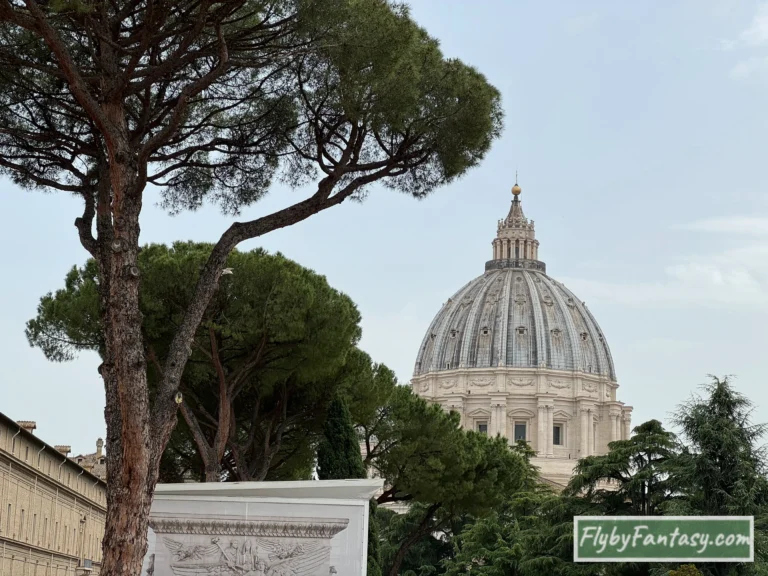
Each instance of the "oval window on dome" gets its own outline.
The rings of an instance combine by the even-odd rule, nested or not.
[[[586,332],[581,332],[580,335],[582,341],[586,341],[588,338],[588,333]]]
[[[490,335],[489,334],[489,328],[487,327],[482,327],[481,330],[481,335],[486,336]]]

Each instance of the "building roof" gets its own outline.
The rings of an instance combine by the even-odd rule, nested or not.
[[[445,303],[430,325],[423,339],[415,365],[414,376],[457,369],[502,367],[519,368],[542,368],[590,373],[617,380],[608,344],[598,324],[583,302],[562,284],[547,276],[545,264],[538,260],[538,245],[533,224],[524,215],[518,192],[513,198],[508,216],[499,222],[492,260],[486,263],[486,271],[459,290]]]
[[[74,467],[83,471],[83,475],[89,477],[105,486],[106,484],[104,480],[93,474],[85,468],[79,465],[60,451],[55,447],[43,441],[40,437],[36,436],[21,425],[21,423],[27,424],[27,421],[21,421],[17,422],[4,414],[0,411],[0,422],[2,422],[7,426],[12,428],[14,427],[20,429],[20,436],[33,440],[37,445],[45,447],[48,452],[61,454],[62,458],[66,458],[67,462]]]

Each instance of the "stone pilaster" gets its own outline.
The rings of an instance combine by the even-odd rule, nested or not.
[[[553,444],[553,418],[554,406],[550,404],[551,405],[547,405],[547,457],[553,457],[554,453]]]
[[[621,414],[617,411],[611,411],[610,414],[611,428],[611,432],[610,441],[616,441],[622,439],[622,435],[620,419]]]
[[[580,429],[580,457],[582,458],[588,455],[589,427],[589,409],[584,407],[580,409],[581,422]]]
[[[538,405],[538,414],[537,421],[538,425],[537,444],[537,452],[540,457],[544,457],[546,454],[546,428],[547,410],[545,405]]]
[[[628,412],[624,412],[622,419],[624,427],[624,439],[631,439],[631,414]]]
[[[490,406],[491,416],[489,426],[490,434],[495,437],[498,434],[508,438],[507,430],[506,399],[504,396],[492,396]]]

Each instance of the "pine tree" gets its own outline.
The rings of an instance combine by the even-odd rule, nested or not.
[[[360,444],[351,419],[350,413],[344,400],[341,396],[337,395],[329,407],[324,428],[324,439],[318,448],[318,476],[321,480],[366,478],[366,472],[360,450]],[[378,532],[376,528],[375,517],[376,504],[371,500],[369,514],[367,575],[372,576],[381,576],[381,565]]]

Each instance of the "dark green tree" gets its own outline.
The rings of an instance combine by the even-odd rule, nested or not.
[[[446,574],[452,576],[476,574],[483,576],[591,576],[600,573],[594,565],[573,565],[572,560],[573,515],[594,512],[594,505],[581,498],[574,498],[554,492],[550,486],[541,482],[536,469],[530,462],[535,453],[525,441],[519,441],[513,448],[527,463],[526,479],[520,490],[505,495],[503,501],[487,516],[471,519],[461,532],[452,538],[453,554],[442,561]]]
[[[439,532],[456,519],[464,515],[483,516],[504,500],[504,496],[525,487],[528,469],[525,458],[509,447],[506,440],[460,429],[458,413],[445,413],[440,406],[430,404],[413,394],[408,387],[395,386],[384,404],[377,410],[373,420],[358,423],[366,450],[366,465],[385,480],[385,490],[377,499],[379,504],[398,502],[406,503],[413,508],[409,521],[410,531],[402,536],[388,566],[389,576],[396,576],[409,550],[424,538]]]
[[[729,377],[719,378],[712,376],[711,382],[704,386],[704,396],[695,396],[679,407],[675,415],[675,424],[680,427],[686,448],[676,462],[675,475],[682,481],[685,497],[679,509],[687,508],[701,515],[749,515],[763,512],[768,501],[768,487],[765,476],[765,450],[758,443],[766,431],[766,425],[752,423],[751,418],[753,407],[750,400],[735,390],[731,384]]]
[[[361,455],[359,442],[351,420],[350,413],[342,396],[336,396],[332,401],[328,409],[323,429],[323,439],[320,444],[317,453],[317,473],[320,480],[331,479],[346,479],[365,478],[366,474]]]
[[[360,450],[360,443],[352,423],[351,417],[342,394],[337,394],[329,406],[323,428],[323,438],[317,450],[317,473],[320,480],[366,478],[366,473]],[[375,520],[376,510],[376,503],[372,500],[369,511],[367,574],[374,576],[381,576],[381,560],[379,548],[379,537]],[[355,358],[370,369],[370,361],[366,361],[367,355],[358,354]],[[359,381],[364,384],[365,378]]]
[[[766,477],[766,451],[759,443],[766,430],[766,425],[752,423],[753,403],[733,388],[730,377],[719,378],[711,375],[710,382],[703,387],[703,394],[694,396],[678,408],[674,420],[685,442],[685,448],[675,461],[672,473],[678,480],[682,497],[670,508],[669,514],[712,515],[751,515],[755,517],[755,562],[751,564],[732,564],[728,563],[698,564],[697,568],[706,575],[717,576],[768,573],[768,481]]]
[[[62,191],[82,198],[83,213],[75,222],[81,243],[95,260],[98,273],[98,314],[104,334],[102,374],[106,395],[108,495],[102,574],[138,575],[145,551],[148,516],[162,456],[177,419],[176,397],[200,322],[218,290],[229,252],[243,241],[295,223],[350,199],[362,199],[373,182],[420,198],[477,165],[501,131],[500,95],[478,72],[456,60],[444,59],[436,42],[411,20],[405,7],[380,0],[226,0],[199,3],[195,0],[63,1],[6,0],[0,6],[0,168],[22,187]],[[260,199],[280,175],[293,184],[312,184],[310,195],[272,214],[232,224],[216,243],[199,275],[170,343],[151,403],[140,300],[144,282],[139,265],[141,207],[153,201],[146,191],[158,190],[169,210],[195,209],[208,200],[232,214]]]
[[[286,479],[311,476],[327,407],[335,390],[349,385],[348,381],[368,377],[364,363],[346,361],[365,356],[354,348],[360,334],[358,311],[349,298],[330,287],[324,278],[282,256],[256,250],[249,252],[232,251],[228,263],[234,273],[226,276],[207,310],[192,342],[193,349],[181,380],[183,420],[169,446],[175,464],[198,478],[214,481],[223,478],[238,480]],[[138,263],[145,281],[141,296],[142,330],[149,366],[148,382],[155,391],[174,332],[192,296],[196,279],[212,248],[211,244],[177,243],[170,247],[153,244],[142,249]],[[96,264],[92,260],[68,273],[64,288],[41,298],[37,317],[28,323],[27,334],[31,344],[40,347],[49,359],[70,360],[79,350],[91,349],[103,354],[104,343],[99,319]],[[164,466],[165,479],[173,479],[168,467]]]
[[[608,454],[588,456],[580,460],[574,470],[574,474],[565,492],[570,496],[579,495],[600,506],[604,514],[617,515],[661,515],[663,506],[677,493],[676,478],[669,475],[669,465],[680,450],[674,434],[664,429],[659,420],[651,420],[636,427],[630,439],[610,442]]]

